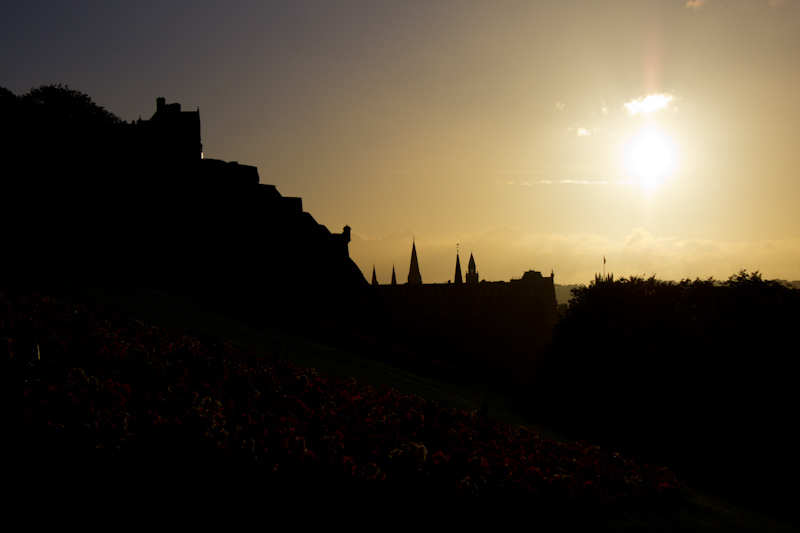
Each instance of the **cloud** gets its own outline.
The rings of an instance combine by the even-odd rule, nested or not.
[[[623,108],[627,111],[629,115],[644,114],[648,114],[668,107],[677,99],[671,94],[664,93],[660,94],[653,94],[642,97],[623,104]]]
[[[564,110],[566,106],[565,103],[561,102],[557,102],[555,105],[555,106],[558,111],[562,111]]]
[[[383,245],[387,244],[392,245],[399,242],[411,241],[416,235],[415,231],[408,229],[410,230],[396,230],[382,237],[376,237],[362,234],[355,232],[351,232],[351,240],[356,241],[368,241],[373,245],[378,244]]]
[[[546,180],[517,182],[507,181],[497,181],[498,184],[503,185],[517,185],[530,186],[538,184],[551,186],[556,184],[579,185],[628,185],[635,184],[635,182],[630,180],[586,180],[568,179],[556,180],[544,179]]]
[[[604,125],[598,124],[587,126],[579,124],[573,124],[566,127],[566,132],[570,134],[574,134],[578,137],[588,137],[594,135],[613,136],[613,131]],[[606,117],[601,117],[601,122],[607,122]],[[607,111],[603,111],[604,115]],[[589,121],[587,119],[584,123]]]
[[[705,6],[711,4],[706,0],[690,0],[685,3],[686,8],[691,9],[698,11],[704,8]],[[769,5],[771,7],[777,7],[785,3],[785,0],[756,0],[755,4],[756,3]],[[727,1],[723,0],[717,0],[712,3],[718,6],[725,6]]]
[[[473,167],[471,168],[463,168],[459,169],[460,172],[464,172],[478,174],[504,175],[525,176],[546,173],[540,170],[518,169],[495,167],[496,168],[488,167]],[[502,183],[504,182],[498,179],[498,183]]]
[[[637,228],[633,230],[632,235],[628,236],[625,241],[625,245],[628,246],[645,245],[652,242],[654,240],[651,234],[646,230],[642,228]]]
[[[567,133],[574,133],[578,137],[588,137],[595,134],[602,133],[611,133],[601,127],[597,126],[588,127],[573,125],[566,128]]]

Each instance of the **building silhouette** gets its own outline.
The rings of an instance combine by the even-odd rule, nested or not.
[[[165,98],[159,97],[156,104],[156,111],[149,120],[139,119],[133,123],[138,137],[139,145],[139,154],[144,154],[148,157],[177,162],[189,162],[203,158],[202,150],[199,106],[196,111],[182,111],[180,103],[173,103],[167,104]]]
[[[9,169],[0,184],[0,196],[8,200],[0,215],[0,224],[20,230],[9,232],[3,247],[71,266],[211,302],[232,309],[258,309],[282,318],[292,313],[318,315],[351,321],[368,307],[369,284],[349,256],[350,228],[346,225],[340,233],[332,233],[303,210],[302,198],[283,197],[273,185],[260,183],[257,167],[203,158],[199,111],[182,111],[180,105],[158,97],[155,112],[150,119],[98,125],[54,117],[17,99],[2,100],[0,109],[9,119],[2,130],[5,149],[30,163],[22,170]]]
[[[473,255],[471,252],[466,278],[466,283],[471,284],[478,283],[479,277]]]
[[[497,282],[479,281],[475,259],[471,253],[465,283],[460,281],[461,274],[460,259],[457,252],[454,281],[437,285],[421,283],[420,267],[415,242],[412,242],[410,269],[407,284],[378,285],[375,276],[375,288],[379,293],[384,306],[388,333],[394,342],[442,361],[464,368],[497,384],[524,387],[544,346],[548,343],[558,315],[553,272],[548,277],[534,270],[526,272],[518,279]]]

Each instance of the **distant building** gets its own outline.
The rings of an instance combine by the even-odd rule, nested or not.
[[[415,242],[412,245],[410,269],[407,284],[377,285],[377,278],[372,276],[385,306],[388,329],[395,342],[413,349],[428,353],[433,357],[470,369],[494,380],[523,387],[541,350],[549,341],[558,316],[553,273],[546,277],[537,271],[526,271],[520,279],[496,282],[479,281],[475,259],[471,253],[466,276],[466,283],[460,282],[461,271],[460,260],[457,253],[454,281],[443,284],[422,284]]]

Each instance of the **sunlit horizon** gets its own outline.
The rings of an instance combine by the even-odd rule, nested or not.
[[[456,242],[465,261],[473,252],[482,280],[505,281],[531,270],[554,274],[557,284],[588,283],[603,267],[619,276],[654,274],[663,279],[726,278],[744,268],[776,279],[800,280],[800,213],[794,204],[800,193],[800,158],[795,157],[799,136],[791,119],[800,111],[795,89],[800,81],[800,1],[674,2],[465,3],[447,0],[440,2],[365,3],[345,2],[260,3],[230,8],[206,1],[160,5],[157,13],[137,5],[2,5],[0,19],[5,53],[0,58],[0,86],[20,95],[39,85],[61,83],[92,96],[93,101],[127,121],[152,116],[157,96],[200,111],[204,157],[257,166],[261,182],[275,185],[283,196],[302,197],[304,210],[334,233],[351,226],[350,255],[369,281],[374,263],[379,281],[388,283],[394,263],[399,281],[407,276],[412,234],[416,236],[423,281],[442,284],[453,277]]]

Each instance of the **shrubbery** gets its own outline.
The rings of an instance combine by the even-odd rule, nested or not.
[[[0,439],[4,459],[45,476],[68,468],[104,470],[110,466],[128,473],[224,473],[253,480],[265,491],[283,487],[287,480],[311,490],[313,486],[373,495],[409,493],[455,499],[515,499],[561,505],[603,505],[662,502],[676,495],[680,484],[668,470],[629,460],[582,442],[563,444],[540,438],[535,432],[480,418],[476,413],[456,410],[416,397],[403,396],[394,390],[327,378],[315,372],[224,344],[210,344],[174,331],[169,331],[41,298],[9,298],[0,293],[0,353],[5,411]]]
[[[759,274],[740,272],[721,284],[711,279],[674,283],[636,277],[596,283],[576,289],[569,311],[554,332],[554,340],[544,355],[531,408],[567,433],[618,447],[629,453],[664,462],[682,474],[715,485],[731,494],[740,491],[776,499],[788,498],[778,480],[800,473],[791,444],[797,403],[794,364],[794,332],[800,319],[800,293],[778,282],[763,280]]]

